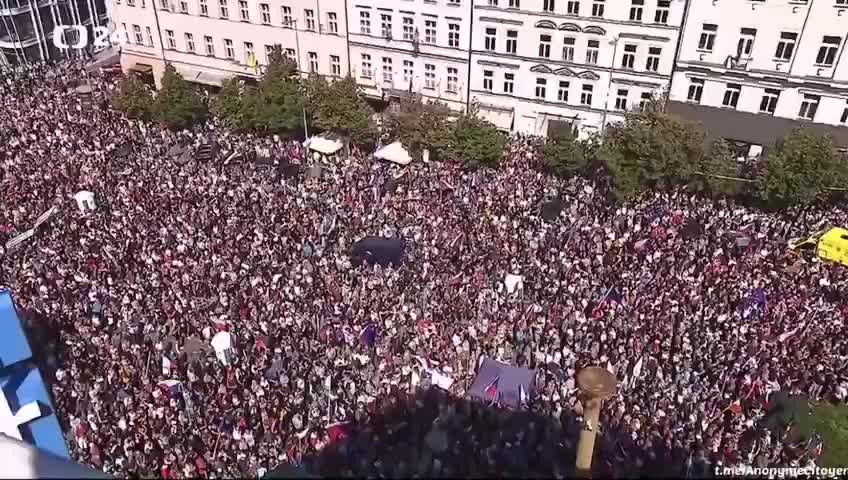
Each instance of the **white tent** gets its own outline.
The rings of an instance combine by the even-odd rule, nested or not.
[[[518,289],[523,289],[523,276],[516,275],[512,274],[507,274],[505,278],[504,283],[506,287],[509,294],[514,293]]]
[[[379,159],[385,160],[400,165],[407,165],[412,162],[412,159],[407,151],[400,142],[395,142],[386,146],[375,152],[374,156]]]
[[[75,194],[74,197],[79,207],[82,212],[86,212],[88,210],[96,210],[96,206],[94,193],[87,191],[83,190]]]
[[[308,140],[307,139],[306,145],[309,149],[325,155],[331,155],[342,149],[343,145],[341,141],[323,136],[314,136]]]
[[[231,333],[224,331],[218,333],[211,339],[211,344],[218,358],[224,366],[228,366],[232,363],[233,347]]]

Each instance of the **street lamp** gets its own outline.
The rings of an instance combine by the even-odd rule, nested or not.
[[[611,87],[617,53],[617,49],[619,44],[619,37],[616,37],[608,43],[614,46],[612,58],[610,64],[609,76],[605,100],[601,129],[601,134],[605,131],[607,123],[607,117],[609,109],[609,99],[611,95]]]
[[[582,398],[584,423],[579,437],[576,464],[576,473],[578,477],[590,478],[594,447],[598,428],[600,410],[604,400],[609,398],[615,394],[617,389],[617,380],[613,374],[604,368],[593,366],[582,369],[577,376],[577,382]]]

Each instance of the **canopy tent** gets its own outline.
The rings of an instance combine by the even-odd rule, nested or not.
[[[231,333],[225,331],[221,331],[214,336],[210,342],[218,358],[224,366],[228,366],[232,364],[233,356],[233,345]]]
[[[354,260],[360,262],[365,261],[372,265],[376,263],[384,267],[392,264],[399,266],[402,262],[405,247],[404,240],[396,238],[389,238],[370,236],[362,239],[353,244],[351,256]]]
[[[548,222],[552,222],[556,220],[559,216],[563,208],[563,204],[562,200],[558,197],[544,203],[541,208],[541,215],[544,220]]]
[[[516,408],[528,400],[534,388],[535,378],[535,371],[510,365],[487,358],[485,358],[480,366],[477,376],[468,392],[468,396],[490,402],[496,402]]]
[[[318,152],[325,155],[331,155],[336,153],[343,148],[343,143],[337,138],[333,136],[321,135],[311,137],[311,138],[304,142],[304,146],[311,150]]]
[[[402,145],[400,142],[394,142],[380,149],[374,154],[375,158],[385,160],[396,164],[405,166],[411,163],[412,159],[407,150]]]

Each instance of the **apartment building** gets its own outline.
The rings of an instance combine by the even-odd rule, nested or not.
[[[106,26],[108,21],[107,3],[103,0],[0,0],[0,66],[20,65],[29,62],[44,61],[58,59],[70,53],[57,48],[53,40],[53,29],[59,25],[82,25],[88,28],[88,39],[94,39],[93,27]]]
[[[657,92],[667,88],[672,72],[679,29],[684,11],[684,0],[476,0],[473,14],[474,32],[471,62],[471,97],[480,105],[482,114],[501,129],[545,136],[551,127],[567,125],[576,126],[582,135],[602,131],[605,125],[622,119],[625,112],[637,108]]]
[[[186,79],[198,83],[218,86],[227,78],[237,75],[250,78],[258,76],[252,60],[265,65],[273,46],[279,44],[286,55],[295,60],[302,74],[317,73],[327,76],[342,77],[350,71],[347,40],[345,0],[114,0],[115,23],[127,31],[127,43],[122,50],[121,62],[124,69],[151,69],[158,85],[165,63],[171,63]]]
[[[352,71],[368,95],[388,100],[419,92],[425,99],[438,100],[457,110],[464,110],[468,105],[469,51],[472,36],[471,19],[472,0],[348,0],[349,39]]]
[[[848,58],[845,52],[848,29],[848,0],[717,0],[713,1],[691,1],[683,29],[681,46],[670,93],[669,111],[702,122],[715,135],[734,141],[741,156],[755,157],[792,129],[802,125],[829,133],[843,146],[848,146]]]

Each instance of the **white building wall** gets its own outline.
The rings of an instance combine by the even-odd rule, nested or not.
[[[848,106],[848,55],[844,54],[848,27],[848,5],[841,6],[830,0],[770,0],[766,2],[748,0],[744,1],[692,1],[681,44],[678,67],[673,80],[670,98],[677,101],[699,103],[704,106],[728,108],[744,112],[759,113],[765,89],[780,90],[773,116],[832,125],[846,125],[842,120]],[[818,64],[817,58],[825,36],[838,37],[840,41],[836,51],[834,64],[830,66]],[[819,97],[818,107],[813,118],[801,118],[801,106],[806,94]],[[736,59],[743,28],[756,30],[749,54],[744,52]],[[722,105],[728,83],[741,85],[741,92],[736,106]],[[792,54],[778,58],[782,33],[797,37]],[[701,43],[705,24],[718,25],[712,50]],[[689,93],[693,80],[704,82],[701,98],[690,98]]]
[[[471,0],[348,0],[348,23],[352,70],[359,83],[365,87],[365,94],[385,99],[410,91],[419,93],[427,99],[442,101],[455,110],[462,110],[467,106],[469,45],[471,37],[470,20]],[[371,71],[367,72],[369,62]]]
[[[497,7],[481,1],[475,5],[471,89],[471,97],[480,103],[483,114],[501,128],[532,134],[546,134],[550,119],[571,122],[585,134],[602,131],[603,125],[622,120],[626,111],[638,107],[643,99],[667,88],[673,66],[679,28],[685,4],[682,0],[669,1],[668,14],[657,17],[658,3],[654,0],[644,1],[641,20],[630,18],[632,4],[628,1],[604,1],[580,0],[572,3],[565,0],[555,0],[553,11],[543,11],[545,0],[522,0],[519,8],[509,8],[510,0],[499,0]],[[551,35],[550,58],[540,56],[540,35]],[[649,48],[660,48],[656,71],[647,69]],[[623,68],[625,46],[636,46],[632,68]],[[515,52],[507,51],[507,36],[509,31],[517,32],[517,47]],[[573,58],[564,57],[564,38],[574,39]],[[588,42],[597,42],[597,61],[587,59]],[[541,98],[536,93],[537,79],[546,80],[545,96]],[[514,75],[513,91],[509,92],[504,85],[505,75]],[[582,96],[584,85],[592,88],[591,100],[587,105]],[[567,82],[567,99],[559,100],[560,82]],[[626,94],[626,106],[622,110],[616,102],[619,91]],[[603,16],[594,15],[593,6],[603,4]],[[494,29],[495,46],[487,45],[490,29]],[[492,78],[494,84],[488,89],[487,78]],[[573,4],[579,5],[575,14],[573,8]]]
[[[236,74],[250,76],[257,75],[247,64],[247,42],[252,44],[255,57],[260,64],[267,64],[266,48],[278,44],[297,61],[301,71],[308,74],[312,69],[311,52],[317,60],[317,73],[330,76],[345,76],[349,67],[347,51],[345,7],[344,0],[247,0],[247,19],[242,18],[242,4],[237,0],[155,0],[162,37],[160,42],[151,0],[115,0],[116,25],[125,25],[129,35],[129,43],[123,47],[122,64],[125,69],[137,63],[152,65],[158,83],[166,60],[185,76],[200,83],[219,83],[222,79]],[[190,51],[186,33],[193,35],[194,51]],[[207,51],[206,37],[211,37],[213,48],[211,53]],[[135,25],[142,31],[141,42],[135,37]],[[222,18],[221,3],[226,6],[227,18]],[[151,31],[153,39],[149,41],[146,29]],[[228,50],[226,40],[231,40],[232,50]]]

